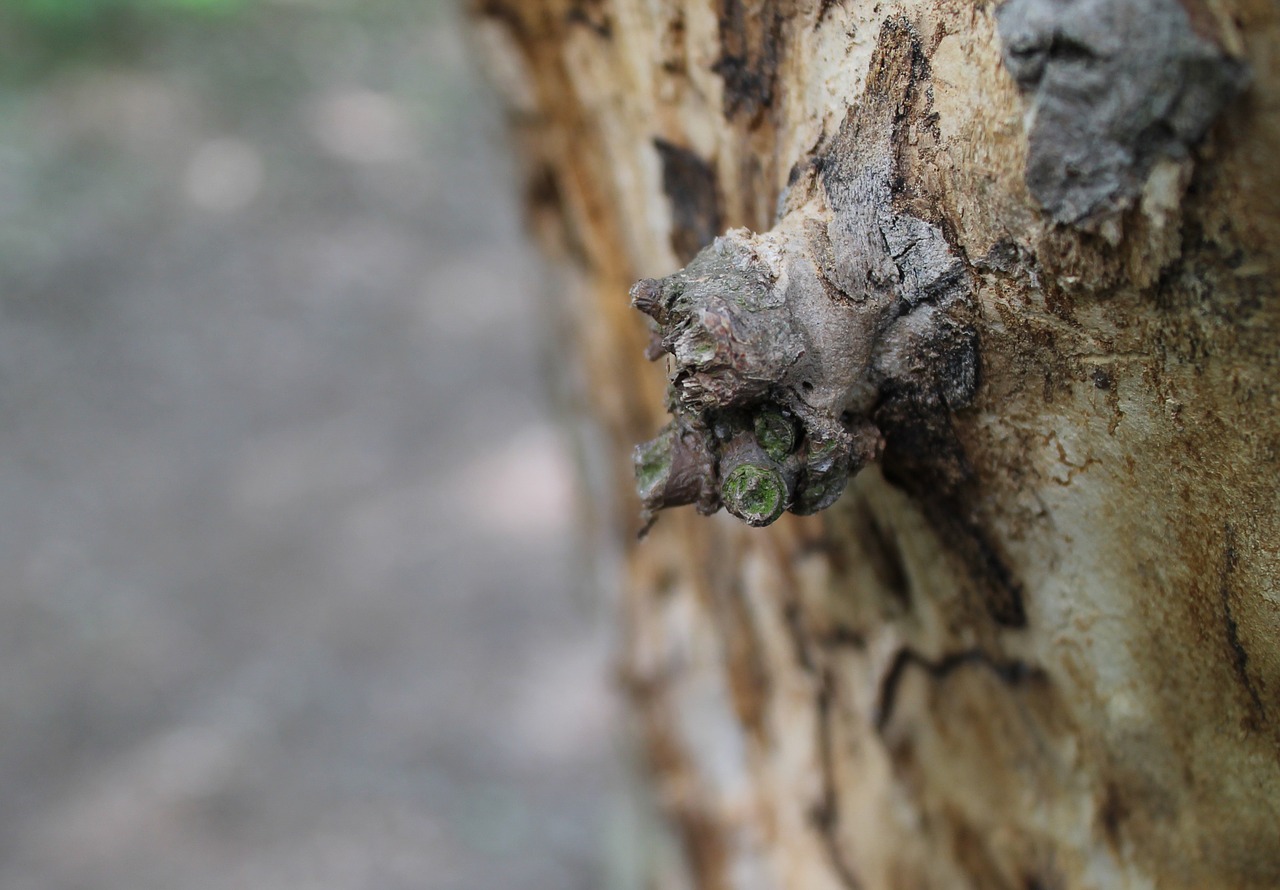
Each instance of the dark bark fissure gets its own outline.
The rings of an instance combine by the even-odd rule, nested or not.
[[[723,102],[724,114],[729,120],[741,115],[753,123],[774,103],[782,43],[782,29],[786,12],[778,3],[759,0],[719,0],[718,9],[720,56],[712,68],[724,81]]]
[[[983,602],[987,615],[1000,627],[1016,631],[1027,627],[1024,589],[974,513],[974,506],[984,499],[947,414],[922,412],[909,402],[888,401],[877,415],[877,423],[889,432],[882,470],[885,480],[908,494],[919,504],[938,537],[963,563]]]
[[[945,655],[933,661],[907,646],[897,652],[883,678],[876,706],[873,713],[873,721],[877,732],[883,734],[893,714],[899,687],[909,668],[915,667],[922,670],[936,682],[941,682],[957,670],[968,667],[975,667],[987,670],[1007,685],[1016,686],[1031,682],[1047,681],[1048,675],[1043,669],[1017,659],[999,659],[982,650],[970,649]]]
[[[1266,724],[1267,711],[1260,694],[1249,674],[1249,654],[1240,641],[1238,623],[1232,612],[1233,579],[1238,559],[1235,528],[1228,522],[1224,527],[1223,561],[1220,576],[1219,588],[1226,641],[1235,674],[1251,701],[1253,712],[1250,722],[1254,724],[1253,728],[1257,729]]]
[[[653,142],[662,163],[662,186],[670,204],[672,215],[671,245],[679,261],[686,265],[702,249],[708,245],[722,229],[723,220],[715,166],[691,150],[676,145],[661,138],[655,138]]]
[[[599,37],[606,40],[612,39],[613,33],[613,25],[605,6],[604,0],[574,0],[565,16],[568,23],[586,26]]]

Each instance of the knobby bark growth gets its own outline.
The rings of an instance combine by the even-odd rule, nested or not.
[[[695,884],[707,888],[1275,887],[1280,884],[1280,309],[1275,283],[1280,267],[1280,13],[1270,0],[1008,0],[1003,5],[934,0],[881,4],[851,0],[474,0],[475,35],[507,100],[525,169],[530,226],[568,270],[559,306],[584,399],[609,445],[600,519],[623,549],[623,671],[658,796],[680,832]],[[831,486],[867,463],[828,510],[751,529],[731,517],[667,509],[642,543],[630,448],[666,425],[644,489],[647,506],[728,504],[750,521],[776,518],[769,492],[806,513],[827,505]],[[737,259],[750,297],[727,299],[712,255]],[[646,362],[652,331],[626,297],[634,281],[638,303],[658,320],[656,347],[673,358]],[[777,473],[753,489],[730,481],[744,464]],[[803,310],[779,286],[803,277],[814,297]],[[834,441],[844,477],[812,456]],[[676,479],[669,459],[677,436],[688,445]],[[824,402],[802,388],[833,383]]]

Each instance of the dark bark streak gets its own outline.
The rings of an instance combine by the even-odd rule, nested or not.
[[[821,0],[817,17],[814,26],[816,30],[825,20],[832,9],[838,5],[843,5],[844,0]]]
[[[913,666],[921,669],[936,682],[944,680],[958,669],[970,666],[985,668],[1007,685],[1016,686],[1048,677],[1042,669],[1019,660],[999,660],[980,650],[972,649],[946,655],[934,662],[911,649],[904,647],[898,651],[882,682],[877,704],[873,713],[875,727],[878,733],[883,734],[893,713],[900,684],[908,669]]]
[[[1233,614],[1231,605],[1232,593],[1232,577],[1237,567],[1238,557],[1234,527],[1228,522],[1224,527],[1224,555],[1219,586],[1226,640],[1236,675],[1251,700],[1254,713],[1250,721],[1254,729],[1266,724],[1267,712],[1261,697],[1248,672],[1249,655],[1240,640],[1238,624]]]
[[[924,512],[940,536],[963,561],[980,593],[988,616],[999,626],[1010,629],[1025,629],[1028,621],[1023,588],[979,522],[971,518],[971,505],[981,500],[973,484],[974,476],[945,412],[925,412],[914,406],[909,398],[888,402],[876,415],[876,423],[886,431],[887,443],[883,465],[886,480],[908,492],[924,506]]]
[[[681,263],[686,264],[722,230],[723,222],[715,167],[692,151],[656,137],[653,143],[662,162],[663,190],[670,202],[672,217],[671,245]]]
[[[1129,807],[1122,798],[1120,789],[1116,782],[1108,781],[1099,817],[1106,837],[1113,848],[1119,850],[1121,843],[1121,827],[1130,814]]]
[[[575,0],[566,14],[566,20],[571,24],[584,25],[602,39],[611,40],[613,31],[611,22],[602,0]]]
[[[1013,629],[1026,628],[1027,620],[1022,587],[1013,578],[1007,565],[984,534],[974,523],[968,527],[969,536],[976,551],[981,579],[986,582],[987,595],[985,600],[989,614],[1001,626]]]
[[[865,650],[867,646],[867,639],[863,634],[849,627],[836,626],[821,638],[823,645],[832,648],[838,648],[845,647],[857,650]]]
[[[740,114],[753,121],[773,105],[782,43],[781,29],[785,13],[773,3],[744,0],[720,0],[718,11],[720,42],[720,57],[712,68],[724,81],[723,108],[726,118],[731,119]]]
[[[904,613],[912,609],[912,594],[908,571],[895,533],[892,528],[884,528],[865,499],[858,499],[851,517],[855,525],[852,532],[862,544],[862,551],[868,564],[888,596]]]

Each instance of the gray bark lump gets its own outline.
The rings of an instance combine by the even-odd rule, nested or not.
[[[806,165],[811,174],[790,185],[776,226],[761,236],[736,229],[703,250],[687,268],[660,281],[645,279],[631,289],[633,304],[655,321],[650,358],[671,355],[669,407],[675,418],[663,432],[635,450],[638,487],[648,523],[659,509],[695,502],[705,514],[723,505],[751,526],[769,525],[786,509],[805,516],[831,506],[844,490],[849,478],[881,453],[886,437],[872,419],[888,390],[946,396],[918,401],[933,412],[965,406],[974,392],[977,374],[976,337],[947,311],[961,309],[973,290],[967,271],[936,225],[892,208],[894,111],[906,104],[915,82],[920,40],[907,21],[891,19],[885,23],[864,103],[850,111],[830,145]],[[787,448],[771,447],[758,432],[763,420],[766,431],[785,431]],[[693,485],[689,473],[701,474],[705,481]]]
[[[1032,194],[1057,222],[1076,223],[1125,207],[1136,197],[1153,165],[1161,158],[1183,159],[1226,105],[1248,82],[1247,67],[1196,30],[1186,7],[1174,0],[1008,0],[996,11],[1006,65],[1022,89],[1030,94],[1030,126],[1026,181]]]

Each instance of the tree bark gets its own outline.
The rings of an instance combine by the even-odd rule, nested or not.
[[[645,743],[653,785],[682,840],[697,888],[1269,888],[1280,886],[1280,251],[1280,12],[1272,0],[1009,0],[1003,6],[936,0],[883,4],[859,0],[474,0],[475,36],[510,107],[532,229],[567,270],[558,315],[580,392],[607,444],[597,520],[622,550],[622,673]],[[929,404],[882,386],[867,416],[883,441],[832,508],[756,529],[727,516],[666,509],[643,541],[630,449],[667,423],[667,364],[644,359],[650,329],[626,297],[636,278],[669,276],[730,228],[762,233],[785,225],[796,188],[833,202],[832,165],[857,173],[884,149],[885,174],[862,205],[875,236],[905,218],[940,234],[966,285],[944,311],[976,336],[980,373],[968,404]],[[912,260],[895,251],[894,300],[905,294]],[[886,140],[878,149],[862,135],[883,125]]]

